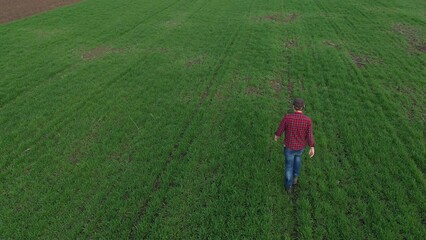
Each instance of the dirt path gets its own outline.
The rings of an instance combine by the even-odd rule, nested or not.
[[[82,0],[0,0],[0,24],[13,21],[22,18],[59,7],[75,3]]]

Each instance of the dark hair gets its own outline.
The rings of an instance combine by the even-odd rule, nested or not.
[[[295,99],[294,99],[293,103],[293,107],[297,110],[301,110],[305,107],[304,100],[301,98],[297,98]]]

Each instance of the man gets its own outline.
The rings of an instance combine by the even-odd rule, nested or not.
[[[301,166],[301,157],[307,144],[310,146],[309,156],[312,158],[315,154],[313,133],[312,128],[312,120],[303,114],[303,110],[305,106],[304,100],[300,98],[296,98],[293,102],[294,113],[285,114],[275,134],[275,140],[276,142],[285,131],[284,147],[285,165],[285,175],[284,186],[288,193],[292,193],[292,186],[297,184]]]

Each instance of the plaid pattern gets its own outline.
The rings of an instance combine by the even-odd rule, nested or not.
[[[284,143],[287,148],[294,150],[300,150],[304,148],[307,144],[311,147],[314,147],[314,141],[312,127],[312,120],[308,117],[299,112],[294,112],[296,113],[286,114],[282,120],[275,135],[280,137],[285,131],[285,136]]]

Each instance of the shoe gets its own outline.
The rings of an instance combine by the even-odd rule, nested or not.
[[[287,193],[290,194],[294,191],[293,190],[291,186],[290,188],[286,189]]]
[[[293,184],[296,185],[298,184],[298,176],[294,176],[293,180]]]

